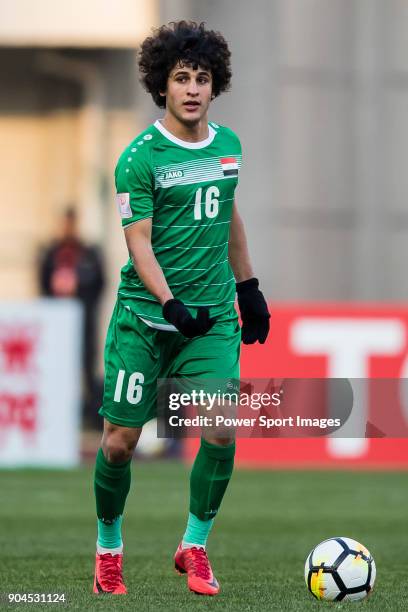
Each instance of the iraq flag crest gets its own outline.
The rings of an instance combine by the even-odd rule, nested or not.
[[[226,157],[224,158],[220,158],[220,162],[222,167],[224,177],[229,177],[238,176],[238,163],[236,158],[234,157]]]

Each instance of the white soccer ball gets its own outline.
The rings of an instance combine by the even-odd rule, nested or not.
[[[345,537],[335,537],[326,540],[317,545],[310,553],[305,564],[305,581],[310,592],[319,600],[336,601],[354,601],[364,599],[372,590],[376,575],[376,568],[374,560],[367,548],[353,539]]]

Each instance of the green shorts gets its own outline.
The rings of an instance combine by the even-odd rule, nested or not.
[[[217,321],[213,328],[204,336],[188,339],[178,332],[158,330],[147,325],[122,302],[118,299],[114,309],[108,330],[104,354],[105,364],[105,375],[103,404],[99,413],[111,423],[128,427],[141,427],[148,421],[157,415],[157,379],[186,377],[190,378],[231,379],[239,379],[239,364],[241,333],[235,309]]]

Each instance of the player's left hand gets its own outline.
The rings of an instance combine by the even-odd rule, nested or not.
[[[258,341],[262,345],[268,336],[270,324],[269,325],[270,314],[264,297],[262,293],[259,289],[259,283],[257,278],[251,278],[250,279],[237,283],[236,288],[238,296],[238,301],[242,322],[242,340],[244,344],[252,344]]]

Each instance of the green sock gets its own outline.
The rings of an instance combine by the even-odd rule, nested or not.
[[[200,448],[192,468],[190,479],[190,512],[201,521],[208,521],[215,517],[220,505],[232,474],[234,461],[235,447],[235,442],[227,446],[215,445],[211,444],[202,438]],[[190,542],[187,531],[184,540]]]
[[[208,536],[213,525],[214,519],[203,521],[199,519],[193,514],[190,511],[189,515],[186,530],[182,542],[183,547],[187,547],[187,545],[196,544],[194,545],[206,546]]]
[[[121,463],[111,463],[107,461],[103,453],[102,449],[99,449],[96,460],[94,479],[94,485],[98,523],[98,546],[105,548],[117,548],[122,546],[121,527],[123,514],[126,498],[130,488],[131,476],[130,466],[131,460]]]
[[[110,523],[106,523],[102,520],[98,518],[98,531],[97,546],[106,549],[118,549],[122,548],[123,544],[122,540],[121,531],[122,521],[123,517],[120,515]]]

